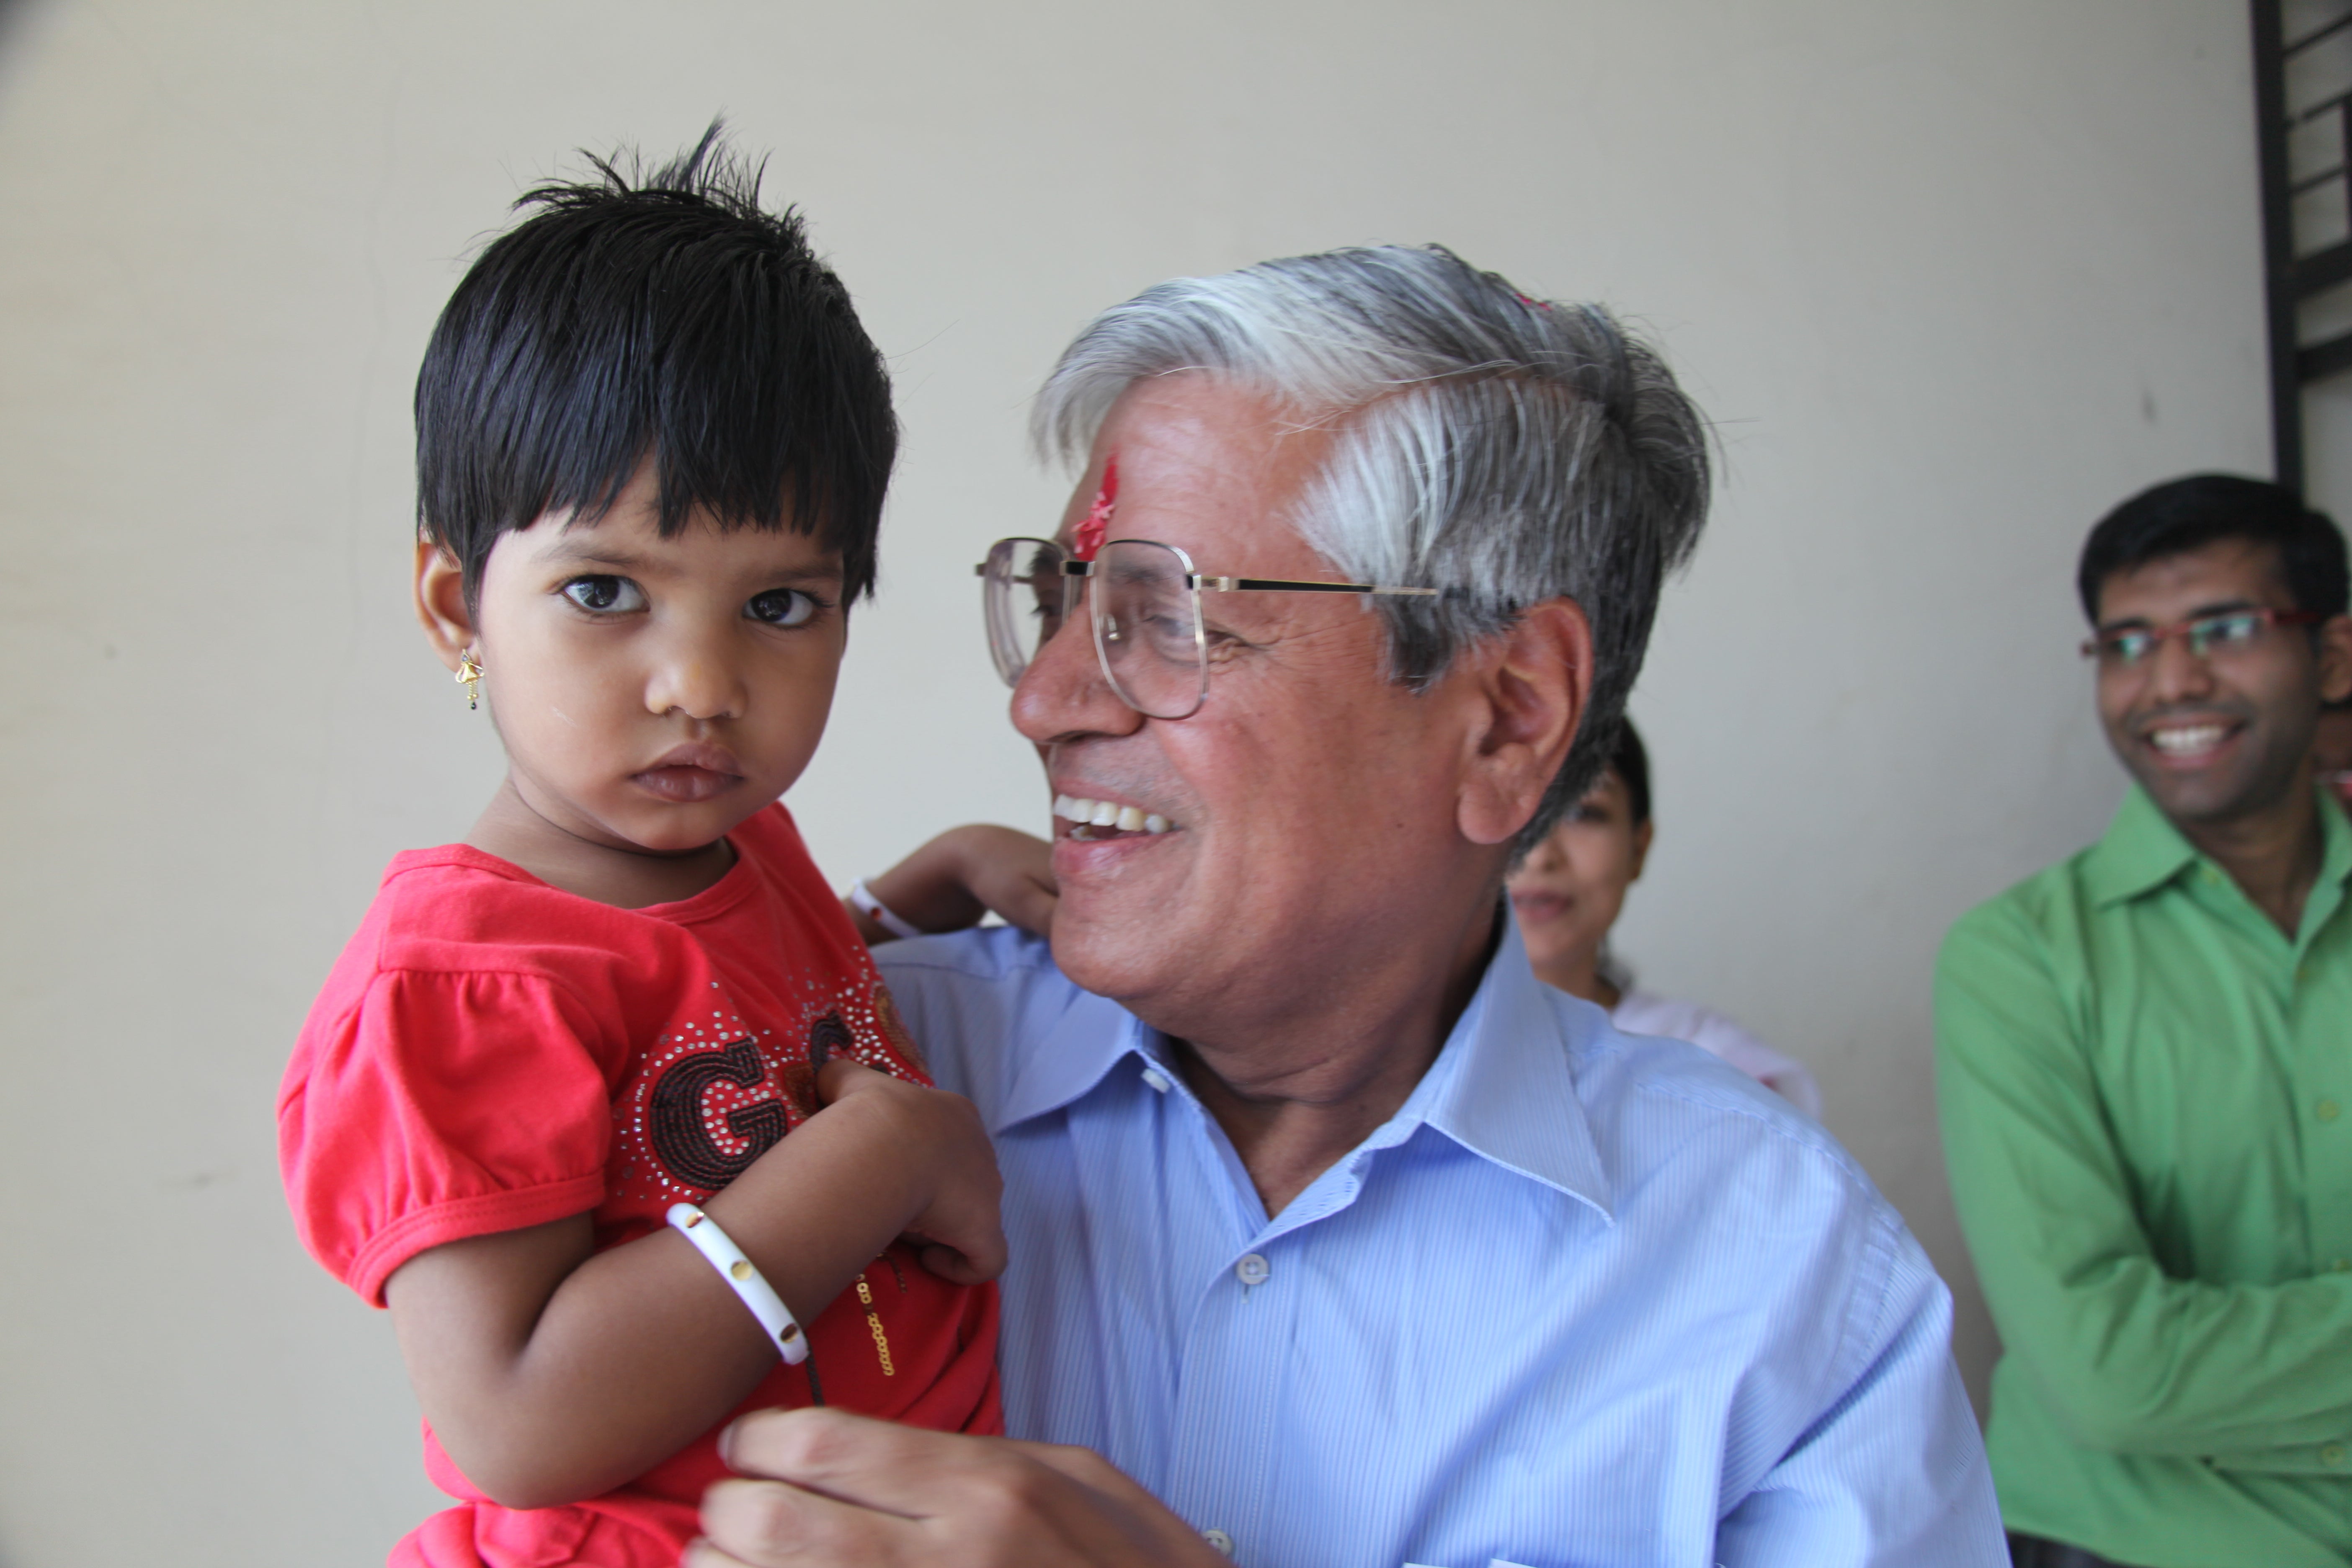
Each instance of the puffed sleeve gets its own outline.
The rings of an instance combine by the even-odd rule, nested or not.
[[[509,973],[440,973],[398,970],[379,973],[350,1012],[307,1040],[279,1101],[280,1166],[299,1236],[318,1261],[373,1305],[383,1305],[385,1279],[410,1257],[446,1242],[549,1222],[593,1209],[604,1196],[614,1087],[600,1058],[598,1025],[575,995],[544,976]]]

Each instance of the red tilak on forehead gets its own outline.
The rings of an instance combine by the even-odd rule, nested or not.
[[[1092,561],[1106,540],[1116,502],[1118,488],[1117,458],[1114,452],[1107,461],[1101,483],[1089,512],[1073,532],[1073,554],[1079,561]]]

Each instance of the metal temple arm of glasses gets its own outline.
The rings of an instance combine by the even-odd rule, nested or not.
[[[1250,579],[1194,574],[1188,576],[1188,584],[1197,589],[1219,592],[1275,591],[1325,592],[1405,596],[1441,596],[1444,591],[1439,588],[1357,584]]]
[[[1275,591],[1322,592],[1407,596],[1442,596],[1445,590],[1431,587],[1244,578],[1187,573],[1183,581],[1190,589],[1217,592]],[[1086,577],[1093,574],[1097,562],[1065,559],[1058,566],[1064,577]],[[974,570],[984,574],[985,565]]]

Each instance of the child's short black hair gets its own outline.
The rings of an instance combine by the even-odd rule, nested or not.
[[[415,391],[419,530],[458,559],[469,603],[495,540],[555,509],[601,515],[648,456],[659,472],[659,532],[673,537],[701,507],[728,527],[791,528],[841,552],[847,600],[872,591],[878,521],[898,436],[885,366],[836,275],[812,254],[797,213],[760,208],[760,171],[730,155],[716,121],[691,150],[649,174],[590,156],[600,179],[538,185],[515,204],[532,215],[488,246],[468,269],[439,316]]]
[[[2087,618],[2096,624],[2101,589],[2113,574],[2227,539],[2243,539],[2274,547],[2285,585],[2298,609],[2331,617],[2345,613],[2347,600],[2347,546],[2331,518],[2306,506],[2295,493],[2273,483],[2234,475],[2210,473],[2190,476],[2155,486],[2121,503],[2096,525],[2087,538],[2078,565],[2078,594]]]

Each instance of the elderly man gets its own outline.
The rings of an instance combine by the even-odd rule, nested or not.
[[[1989,1442],[2020,1568],[2341,1568],[2352,1556],[2352,826],[2315,778],[2313,742],[2324,702],[2352,697],[2346,544],[2332,522],[2276,485],[2202,474],[2158,486],[2117,506],[2088,536],[2077,572],[2103,729],[2134,783],[2103,839],[1966,914],[1948,936],[1937,975],[1939,1096],[1957,1205],[2006,1352],[1994,1374]]]
[[[693,1564],[791,1563],[1404,1564],[1995,1564],[2002,1549],[1979,1441],[1948,1353],[1948,1298],[1900,1220],[1822,1130],[1699,1050],[1615,1034],[1603,1013],[1536,982],[1501,896],[1506,869],[1591,783],[1641,661],[1663,573],[1694,544],[1707,488],[1702,425],[1656,358],[1599,309],[1539,303],[1440,250],[1363,249],[1158,287],[1100,317],[1066,353],[1041,397],[1039,431],[1082,469],[1056,538],[1001,543],[986,567],[995,648],[1055,799],[1051,945],[1012,928],[895,944],[881,956],[900,1006],[942,1081],[978,1101],[1006,1175],[1005,1389],[1012,1442],[938,1436],[810,1411],[750,1419],[730,1438],[737,1468],[774,1479],[715,1489]],[[919,925],[948,924],[916,888],[885,878],[873,890]]]

